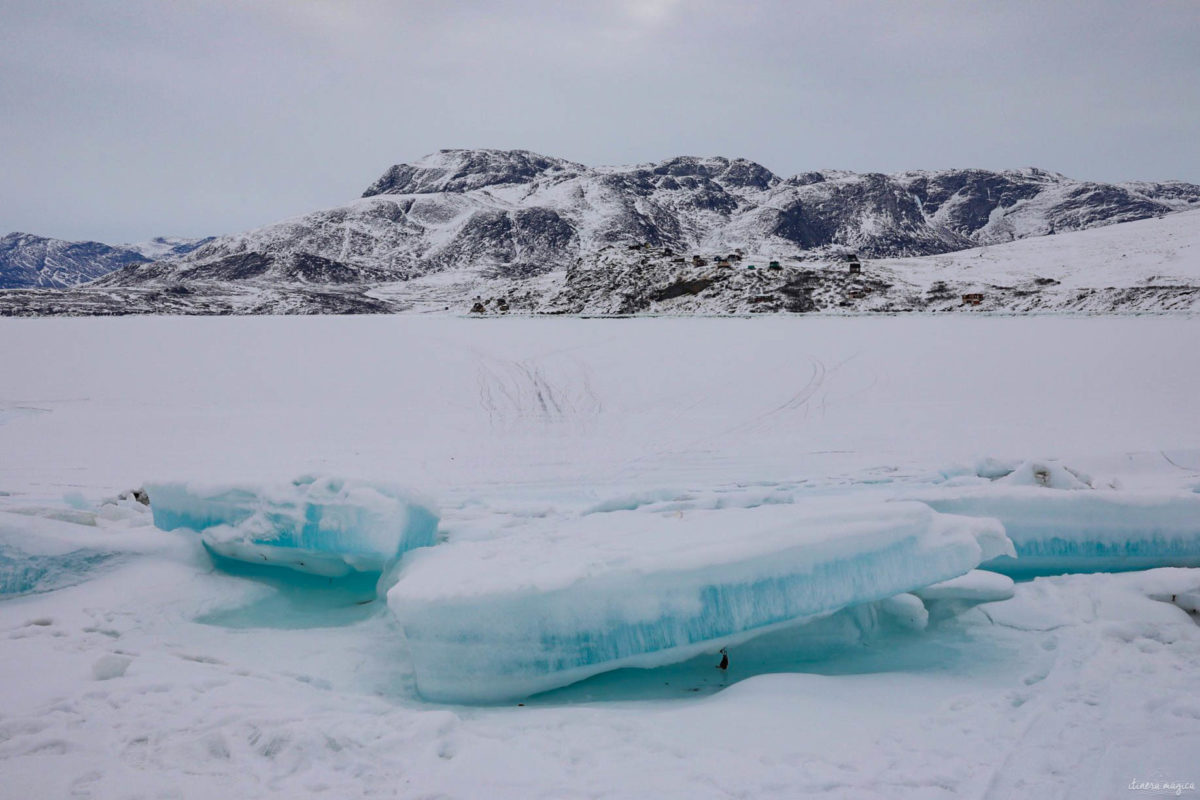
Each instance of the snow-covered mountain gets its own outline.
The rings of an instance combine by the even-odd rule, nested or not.
[[[289,256],[282,268],[307,279],[155,279],[140,285],[104,285],[101,281],[68,291],[36,290],[0,292],[0,314],[244,314],[450,312],[561,314],[754,314],[768,312],[856,313],[861,312],[955,311],[1140,313],[1200,311],[1200,209],[1149,219],[926,256],[859,260],[857,268],[841,254],[718,253],[684,254],[661,246],[610,245],[568,267],[533,276],[487,276],[471,270],[445,270],[401,281],[338,282],[313,280],[331,265],[301,254]],[[238,263],[248,272],[282,269],[251,253]]]
[[[149,261],[146,257],[137,252],[96,242],[73,242],[21,233],[12,233],[0,239],[0,288],[44,287],[49,288],[65,288],[92,280],[121,267]]]
[[[156,238],[146,242],[114,246],[92,241],[74,242],[17,232],[0,238],[0,289],[19,288],[67,288],[93,280],[121,267],[184,255],[210,239]]]
[[[126,269],[106,280],[107,285],[138,285],[152,279],[259,280],[335,283],[405,279],[454,269],[489,276],[530,276],[568,267],[610,245],[650,244],[680,250],[744,249],[788,254],[845,247],[869,257],[927,255],[1032,236],[1154,216],[1200,205],[1200,186],[1180,183],[1103,184],[1075,181],[1045,170],[908,172],[895,175],[813,172],[784,179],[745,159],[679,157],[648,165],[594,168],[525,151],[445,150],[414,163],[392,166],[352,204],[313,213],[245,233],[220,237],[169,263]]]
[[[180,237],[165,237],[159,236],[146,241],[129,244],[119,245],[120,247],[138,252],[149,261],[162,260],[182,256],[213,240],[215,237],[194,238]]]
[[[524,151],[445,150],[416,162],[392,166],[352,204],[308,214],[248,232],[211,239],[187,253],[147,263],[136,259],[74,296],[34,305],[70,309],[75,313],[117,313],[140,305],[110,308],[106,297],[140,291],[154,311],[220,313],[387,311],[406,306],[422,286],[458,287],[464,291],[434,291],[450,308],[472,307],[478,287],[505,284],[505,306],[533,310],[637,312],[698,289],[693,275],[686,291],[674,286],[698,254],[707,262],[739,250],[765,261],[814,264],[852,252],[871,259],[933,255],[1169,214],[1200,205],[1200,186],[1178,182],[1110,184],[1077,181],[1040,169],[919,171],[890,175],[824,171],[783,178],[745,159],[681,157],[632,167],[592,167]],[[808,300],[754,303],[755,309],[809,310]],[[763,293],[753,289],[728,310],[741,309]],[[717,277],[707,285],[735,286]],[[839,291],[840,303],[858,290]],[[806,295],[797,284],[784,293]],[[0,302],[11,313],[18,301]]]

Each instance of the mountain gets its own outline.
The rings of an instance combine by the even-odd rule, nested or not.
[[[582,308],[604,307],[621,313],[645,310],[675,283],[638,288],[652,277],[687,272],[676,259],[731,254],[736,248],[761,260],[795,263],[829,261],[848,251],[870,259],[937,255],[1024,239],[1161,216],[1200,205],[1200,186],[1178,182],[1106,184],[1080,181],[1039,169],[914,171],[892,175],[823,171],[783,178],[746,159],[676,157],[659,163],[624,167],[593,167],[525,151],[444,150],[415,163],[391,166],[354,202],[246,232],[207,240],[189,252],[152,261],[136,258],[82,290],[41,307],[73,307],[77,313],[118,313],[160,302],[163,311],[189,313],[326,313],[395,311],[417,295],[440,297],[455,310],[504,284],[509,308],[539,309],[557,286],[570,297],[589,296]],[[469,296],[421,287],[467,287]],[[10,314],[23,301],[8,298],[0,304]],[[598,303],[595,292],[605,293],[612,302]],[[807,302],[797,301],[782,307],[800,310]],[[576,310],[580,304],[567,300],[562,310]],[[141,303],[127,299],[140,292]]]
[[[137,252],[149,261],[162,260],[182,256],[213,240],[215,237],[194,238],[178,237],[163,237],[159,236],[146,241],[119,246]]]
[[[776,312],[856,313],[939,312],[1082,312],[1091,313],[1200,312],[1200,209],[1153,218],[1053,235],[1037,236],[938,255],[859,260],[857,271],[844,256],[785,256],[747,251],[726,266],[712,254],[704,253],[698,262],[662,246],[611,245],[567,268],[533,276],[486,277],[470,270],[446,270],[402,281],[375,283],[258,282],[254,280],[151,281],[139,286],[86,286],[68,290],[31,290],[0,292],[0,315],[392,313],[475,312],[486,316],[511,313],[609,315],[646,314],[754,314]]]
[[[74,242],[17,232],[0,238],[0,289],[23,288],[66,288],[87,282],[123,267],[186,254],[208,240],[169,238],[159,237],[144,243],[114,246],[92,241]]]

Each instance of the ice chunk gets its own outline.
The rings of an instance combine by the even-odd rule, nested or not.
[[[217,556],[237,561],[284,567],[307,573],[334,577],[358,573],[380,573],[409,549],[434,544],[438,519],[430,505],[416,500],[402,491],[384,485],[308,476],[280,486],[210,485],[176,483],[147,484],[154,524],[163,530],[188,529],[199,532],[206,547]]]
[[[130,657],[118,654],[105,654],[94,663],[92,669],[93,677],[98,681],[110,680],[115,678],[124,677],[132,661]]]
[[[1002,574],[984,570],[973,570],[964,575],[918,589],[912,593],[926,601],[959,600],[974,601],[979,603],[1000,601],[1009,599],[1013,596],[1015,587],[1012,579]]]
[[[929,614],[921,598],[912,593],[903,593],[879,602],[879,610],[894,622],[904,628],[912,630],[923,630],[927,627],[929,620]]]
[[[991,457],[985,457],[978,460],[973,467],[974,474],[980,477],[992,480],[1002,478],[1012,473],[1020,466],[1019,462]]]
[[[96,536],[94,527],[83,529],[87,535],[82,534],[80,525],[66,523],[46,517],[0,512],[0,596],[49,591],[81,582],[95,569],[112,561],[120,555]]]
[[[81,548],[54,554],[29,553],[26,549],[11,547],[7,542],[0,542],[0,596],[48,591],[80,582],[91,571],[113,558],[114,554]]]
[[[916,590],[913,593],[923,601],[931,619],[938,620],[957,615],[977,605],[1011,599],[1014,595],[1015,587],[1011,577],[994,572],[981,570],[974,570],[964,575]]]
[[[992,485],[985,488],[956,490],[921,498],[938,511],[999,519],[1016,548],[1017,559],[1003,557],[984,564],[984,568],[1018,576],[1079,572],[1138,570],[1164,566],[1200,566],[1200,497],[1192,493],[1166,494],[1145,494],[1117,491],[1062,491],[1037,487]]]
[[[794,505],[665,514],[625,511],[585,516],[554,530],[520,533],[497,539],[453,542],[408,555],[387,600],[408,639],[419,692],[429,699],[454,702],[486,702],[530,695],[620,667],[655,667],[735,644],[775,627],[832,613],[847,606],[878,601],[965,573],[982,561],[1012,550],[997,522],[940,515],[920,503],[847,503],[841,498]]]

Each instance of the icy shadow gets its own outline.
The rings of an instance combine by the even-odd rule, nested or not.
[[[384,611],[386,605],[378,600],[376,586],[380,576],[378,572],[356,573],[339,577],[328,577],[301,573],[282,567],[266,564],[255,564],[227,558],[210,551],[215,567],[220,571],[255,583],[263,591],[245,605],[213,611],[196,618],[198,623],[237,629],[262,628],[297,630],[301,629],[338,627],[356,624]]]
[[[771,633],[727,649],[728,667],[720,670],[721,653],[705,654],[685,662],[651,669],[628,668],[604,673],[569,686],[539,694],[522,701],[525,706],[553,706],[603,702],[667,701],[710,696],[742,680],[765,674],[798,673],[829,676],[897,673],[956,674],[994,669],[1012,661],[1013,651],[993,639],[975,636],[970,626],[956,619],[946,620],[920,632],[883,621],[871,607],[849,609],[820,620]]]

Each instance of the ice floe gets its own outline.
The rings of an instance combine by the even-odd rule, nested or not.
[[[585,516],[552,529],[491,539],[453,542],[409,554],[387,598],[410,646],[418,690],[428,699],[456,702],[486,702],[530,695],[620,667],[652,667],[677,662],[745,640],[775,627],[830,614],[848,606],[880,601],[964,574],[982,562],[1013,551],[998,522],[941,514],[920,503],[860,503],[850,507],[841,499],[792,505],[667,514],[621,511]],[[885,610],[914,627],[923,624],[920,599],[892,601]]]
[[[282,485],[209,485],[190,483],[153,483],[146,485],[155,525],[164,530],[189,529],[200,533],[205,546],[215,557],[332,577],[346,576],[352,573],[381,573],[409,549],[434,544],[439,519],[430,504],[385,484],[350,481],[337,478],[307,476]]]
[[[1002,479],[985,486],[952,489],[924,495],[919,498],[940,512],[999,519],[1016,548],[1016,558],[1003,556],[984,564],[984,568],[1016,576],[1078,572],[1138,570],[1170,566],[1200,566],[1200,494],[1185,492],[1131,492],[1112,490],[1060,490],[1040,485],[1001,484]]]
[[[130,555],[145,553],[168,544],[154,541],[142,533],[148,522],[144,507],[129,501],[106,504],[95,510],[71,509],[52,506],[25,506],[9,507],[0,513],[0,596],[46,592],[83,582],[99,571],[115,565]]]

